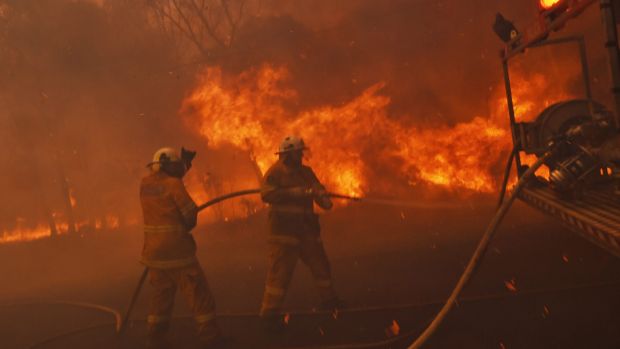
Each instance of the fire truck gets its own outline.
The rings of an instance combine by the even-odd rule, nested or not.
[[[512,134],[513,150],[507,163],[500,198],[500,203],[504,200],[507,184],[514,165],[518,176],[522,175],[528,167],[523,160],[524,155],[541,157],[553,147],[553,154],[544,161],[550,172],[546,178],[538,177],[519,193],[518,199],[556,219],[571,230],[616,256],[620,256],[620,59],[616,19],[620,14],[620,0],[538,0],[539,15],[534,24],[521,31],[502,15],[498,13],[493,29],[504,43],[501,53],[509,120]],[[533,122],[517,122],[510,73],[510,63],[530,50],[557,45],[574,45],[578,48],[581,71],[585,95],[581,98],[560,101],[549,106],[540,112]],[[607,106],[593,99],[584,37],[580,35],[560,36],[558,32],[570,21],[595,4],[599,5],[605,37],[604,45],[608,58],[611,86],[612,106]]]

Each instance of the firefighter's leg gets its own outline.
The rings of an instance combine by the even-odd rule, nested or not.
[[[275,241],[272,236],[269,245],[270,252],[269,261],[269,266],[262,305],[261,307],[260,314],[264,319],[275,319],[281,315],[281,310],[299,255],[299,240],[293,237],[279,237]]]
[[[149,314],[147,318],[148,330],[148,338],[147,347],[152,348],[158,348],[166,346],[166,334],[168,330],[173,307],[176,290],[176,285],[174,280],[169,271],[149,268],[149,281],[153,287],[154,291],[151,301]]]
[[[313,277],[321,299],[324,306],[328,308],[339,308],[341,304],[335,291],[332,280],[331,267],[321,239],[317,236],[308,236],[301,239],[300,252],[300,256],[302,260],[309,268]]]
[[[199,336],[201,341],[205,343],[210,343],[220,336],[220,332],[216,322],[215,303],[206,278],[204,273],[200,265],[196,263],[194,265],[178,270],[177,273],[178,282],[180,290],[191,309],[196,322]]]

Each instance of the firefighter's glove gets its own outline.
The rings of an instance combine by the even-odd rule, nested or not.
[[[320,186],[316,186],[311,189],[312,195],[314,197],[317,199],[320,199],[328,196],[328,194],[324,187]]]
[[[313,192],[312,188],[304,187],[292,187],[294,188],[290,188],[287,190],[290,195],[296,197],[306,197],[313,196]]]
[[[329,196],[329,194],[325,189],[325,188],[321,186],[318,186],[313,188],[313,196],[316,203],[322,208],[326,210],[332,209],[333,205],[333,204]]]

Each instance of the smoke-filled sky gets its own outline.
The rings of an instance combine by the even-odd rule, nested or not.
[[[226,47],[207,46],[208,55],[198,50],[187,38],[165,31],[154,18],[150,1],[110,0],[0,0],[0,146],[5,150],[0,187],[3,197],[0,207],[0,229],[13,227],[20,216],[30,224],[42,221],[48,212],[63,211],[61,178],[67,178],[76,201],[76,214],[86,220],[110,214],[135,216],[138,211],[137,186],[152,153],[162,145],[185,146],[199,150],[198,167],[219,173],[239,168],[235,163],[248,160],[233,151],[208,151],[208,144],[178,116],[183,99],[194,88],[196,75],[206,66],[220,66],[225,74],[235,75],[266,63],[286,67],[290,73],[289,87],[297,91],[299,98],[286,107],[292,110],[303,110],[316,106],[344,104],[378,81],[387,84],[381,92],[391,98],[390,116],[420,127],[448,126],[481,115],[488,115],[489,99],[501,81],[498,53],[501,44],[489,27],[499,10],[521,27],[530,24],[536,14],[535,1],[479,0],[466,1],[403,0],[302,0],[296,1],[264,0],[249,6],[238,26],[234,42]],[[593,71],[598,91],[606,88],[605,72],[596,11],[590,11],[581,22],[568,26],[573,31],[586,29],[589,33]]]

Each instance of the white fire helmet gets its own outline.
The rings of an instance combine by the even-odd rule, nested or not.
[[[161,164],[165,162],[171,162],[182,161],[178,153],[174,148],[169,147],[165,147],[156,151],[153,157],[153,160],[148,165],[152,170],[156,172],[161,169]]]
[[[275,154],[280,154],[292,151],[301,150],[306,150],[308,149],[305,144],[302,138],[294,136],[287,136],[282,142],[277,153]]]

